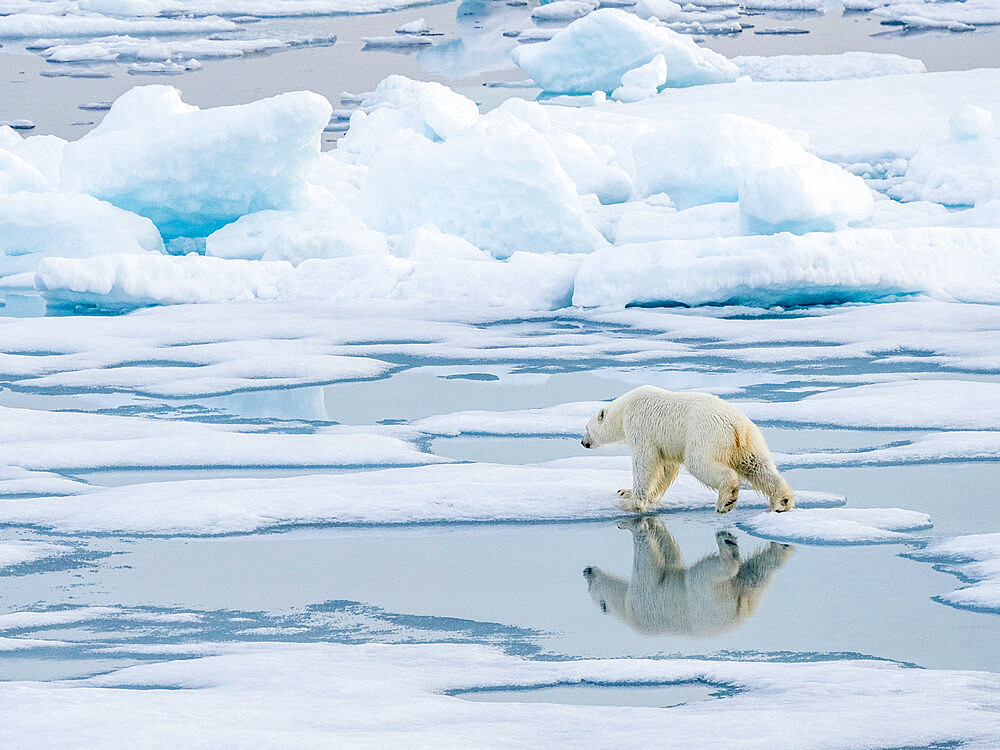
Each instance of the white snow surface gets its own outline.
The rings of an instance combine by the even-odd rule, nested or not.
[[[790,742],[800,748],[848,749],[865,744],[924,746],[958,741],[972,750],[994,747],[1000,737],[1000,678],[987,672],[923,669],[874,660],[835,660],[798,663],[669,659],[528,660],[474,644],[365,645],[269,643],[189,646],[187,657],[134,666],[86,679],[61,682],[7,682],[0,684],[0,707],[7,718],[0,730],[4,743],[30,735],[40,743],[85,748],[108,743],[131,747],[153,736],[173,746],[199,747],[253,744],[260,747],[384,746],[387,721],[394,729],[397,745],[419,747],[545,747],[570,742],[579,747],[600,747],[611,737],[623,745],[642,745],[653,735],[666,748],[732,744],[734,737],[749,738],[743,746],[772,747]],[[683,683],[695,681],[734,686],[740,691],[729,697],[661,709],[512,702],[504,703],[469,701],[446,693],[456,689],[533,687],[546,685]]]
[[[313,433],[285,434],[207,423],[90,414],[79,412],[56,412],[0,407],[5,422],[0,434],[4,464],[38,472],[115,468],[258,467],[362,466],[433,464],[448,460],[418,450],[407,441],[371,430],[337,426],[319,427]],[[36,495],[41,485],[34,487],[26,482]],[[40,474],[38,478],[45,483],[48,475]]]
[[[557,0],[538,6],[531,11],[531,18],[542,21],[571,21],[582,17],[596,10],[599,3],[595,0]]]
[[[49,61],[67,63],[125,61],[152,62],[181,61],[196,58],[224,58],[239,57],[247,54],[275,50],[287,46],[287,42],[274,38],[242,39],[202,39],[182,41],[173,40],[165,41],[121,35],[91,39],[87,43],[67,44],[58,44],[42,49],[37,53]]]
[[[845,388],[814,394],[797,401],[773,402],[743,402],[739,405],[755,420],[804,424],[822,424],[862,428],[994,430],[1000,425],[1000,383],[958,379],[938,380],[934,379],[904,380]]]
[[[789,234],[680,241],[670,240],[621,246],[598,251],[585,257],[574,280],[573,304],[586,307],[669,302],[687,304],[723,303],[762,306],[848,301],[868,301],[918,293],[941,299],[996,304],[1000,299],[1000,259],[993,250],[1000,238],[999,229],[928,228],[899,230],[859,229],[798,235]]]
[[[927,69],[921,60],[894,54],[850,51],[837,54],[809,55],[738,56],[731,60],[738,67],[741,74],[748,76],[755,81],[817,81],[865,78],[893,75],[925,73]]]
[[[376,252],[344,258],[311,258],[294,268],[286,261],[255,262],[197,256],[103,256],[87,260],[46,258],[34,282],[52,301],[127,308],[140,305],[262,300],[313,300],[352,303],[362,300],[404,300],[449,307],[510,307],[527,310],[548,310],[567,306],[578,262],[573,256],[517,252],[502,262],[474,248],[477,257],[452,257],[443,262],[436,252],[434,258],[401,258]],[[283,251],[293,255],[316,236],[308,237],[308,226],[299,229]],[[325,233],[319,241],[323,253],[335,254],[342,245]],[[281,226],[267,229],[280,233]],[[242,248],[257,244],[256,238]]]
[[[607,244],[586,215],[575,186],[544,138],[511,116],[435,144],[424,137],[400,131],[371,158],[367,177],[358,199],[358,211],[370,227],[390,233],[401,233],[430,222],[446,233],[459,236],[503,259],[518,251],[566,253],[589,252]]]
[[[966,104],[954,111],[949,119],[950,138],[922,145],[911,158],[901,181],[888,189],[888,196],[902,201],[925,200],[951,206],[966,206],[982,203],[1000,197],[1000,135],[995,128],[993,114],[982,107]]]
[[[122,533],[140,535],[199,535],[249,532],[277,527],[323,524],[386,524],[518,521],[533,522],[615,518],[623,513],[615,506],[618,488],[631,485],[631,463],[628,457],[587,457],[524,465],[444,463],[419,467],[276,478],[169,481],[95,490],[80,496],[36,499],[13,499],[0,503],[0,523],[38,527],[61,533]],[[664,497],[660,507],[671,510],[714,509],[717,494],[683,473]],[[842,504],[844,498],[827,493],[803,491],[797,495],[800,505],[821,507]],[[766,507],[767,499],[745,491],[741,507]],[[429,462],[435,457],[417,453]]]
[[[67,545],[33,541],[15,541],[5,540],[0,542],[0,570],[14,566],[31,563],[44,559],[63,556],[72,552],[73,548]]]
[[[562,29],[549,41],[515,48],[512,52],[513,60],[528,73],[541,89],[555,93],[588,94],[598,90],[610,92],[618,86],[624,73],[649,62],[658,54],[664,55],[668,71],[667,86],[679,87],[735,80],[738,73],[736,66],[717,53],[697,46],[691,38],[641,19],[622,10],[607,8],[593,12]]]
[[[933,542],[923,549],[910,553],[909,557],[944,565],[947,570],[972,583],[936,598],[943,602],[961,608],[1000,613],[1000,532],[960,536]]]
[[[889,543],[914,540],[913,535],[906,532],[928,529],[932,526],[930,516],[924,513],[896,508],[817,508],[807,509],[797,508],[785,513],[761,513],[742,521],[737,525],[749,532],[765,538],[802,543],[837,544],[856,544]]]
[[[810,163],[774,167],[751,175],[744,179],[739,188],[739,200],[742,226],[747,233],[766,234],[780,232],[806,233],[841,230],[869,219],[875,209],[872,192],[860,177],[851,174],[831,163],[816,160]]]

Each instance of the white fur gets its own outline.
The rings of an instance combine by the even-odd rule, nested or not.
[[[685,567],[677,543],[659,520],[646,517],[632,519],[622,524],[622,528],[629,528],[634,536],[634,563],[630,581],[589,566],[584,571],[590,594],[602,609],[623,620],[634,629],[647,633],[671,633],[698,636],[714,635],[728,631],[745,621],[753,614],[774,573],[794,550],[791,546],[772,542],[759,549],[749,559],[741,560],[735,537],[725,530],[717,533],[718,554],[707,556],[691,567]]]
[[[652,386],[640,386],[601,408],[589,421],[582,442],[588,448],[622,442],[630,444],[633,464],[633,488],[619,490],[622,509],[641,513],[657,503],[675,478],[682,464],[699,481],[718,491],[717,512],[726,513],[736,505],[741,478],[748,480],[752,487],[768,497],[770,510],[785,511],[794,507],[794,495],[778,472],[762,434],[746,415],[716,396],[705,393],[676,393]]]

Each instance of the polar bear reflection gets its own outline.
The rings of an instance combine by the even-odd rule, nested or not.
[[[634,538],[634,562],[631,582],[589,566],[584,572],[590,594],[604,612],[610,612],[637,631],[654,634],[671,633],[695,636],[709,636],[723,633],[738,626],[753,614],[774,573],[793,551],[793,546],[771,542],[745,560],[741,560],[735,536],[725,531],[717,532],[718,553],[705,557],[689,568],[685,566],[677,543],[659,520],[646,517],[623,522],[619,527],[631,530]]]

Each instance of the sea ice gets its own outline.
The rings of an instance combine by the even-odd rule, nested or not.
[[[599,4],[596,0],[554,0],[556,1],[540,5],[532,10],[531,17],[536,20],[543,21],[571,21],[582,17],[596,10]]]
[[[621,156],[630,150],[631,143],[649,130],[649,120],[657,126],[681,118],[691,120],[723,114],[743,116],[791,132],[807,133],[810,150],[821,158],[840,164],[864,163],[873,165],[912,156],[921,145],[949,137],[949,116],[965,103],[981,106],[1000,118],[1000,103],[994,94],[1000,86],[1000,69],[990,68],[964,71],[927,73],[857,79],[804,82],[751,81],[744,78],[727,85],[663,89],[657,96],[641,102],[582,108],[549,107],[549,116],[554,126],[583,136],[593,147],[609,145]],[[905,116],[907,127],[900,127],[900,116]],[[646,62],[652,55],[634,64]]]
[[[21,467],[4,465],[0,464],[0,497],[23,496],[49,496],[73,494],[90,489],[85,483],[55,473],[25,469]]]
[[[86,748],[102,745],[137,746],[152,736],[170,746],[229,745],[287,746],[314,747],[337,745],[372,748],[384,745],[386,722],[390,720],[399,745],[427,747],[599,746],[608,737],[625,746],[642,746],[653,735],[667,749],[732,744],[735,737],[755,746],[840,750],[866,745],[927,747],[959,743],[970,750],[988,750],[1000,740],[1000,678],[987,672],[920,668],[872,659],[824,659],[803,661],[684,659],[526,659],[480,644],[396,644],[272,643],[171,645],[147,653],[160,659],[87,678],[57,682],[0,682],[0,742],[9,745],[30,736],[41,745]],[[528,689],[545,686],[686,684],[692,681],[731,689],[725,697],[662,708],[463,700],[456,692],[489,688]]]
[[[71,546],[46,542],[0,540],[0,570],[14,566],[35,562],[39,560],[67,555],[74,550]]]
[[[87,195],[49,192],[17,192],[3,196],[4,209],[0,214],[0,276],[34,270],[42,258],[55,252],[70,258],[101,256],[109,252],[138,253],[163,252],[163,243],[154,225],[148,219]]]
[[[273,38],[249,39],[203,39],[187,41],[159,41],[155,39],[138,38],[125,35],[97,38],[81,44],[59,44],[40,50],[38,54],[51,62],[71,63],[113,61],[121,62],[128,61],[148,62],[189,61],[193,58],[219,58],[238,57],[246,54],[274,50],[287,46],[286,42]]]
[[[761,537],[788,542],[830,544],[860,544],[889,543],[914,540],[913,536],[904,532],[927,529],[931,527],[930,517],[924,513],[896,508],[827,508],[805,509],[798,508],[786,513],[761,513],[737,524],[747,531]]]
[[[0,503],[0,523],[38,527],[62,533],[123,533],[141,535],[193,535],[240,533],[294,525],[333,524],[389,524],[456,522],[529,522],[615,518],[622,513],[615,504],[617,488],[631,484],[631,460],[627,457],[588,457],[525,465],[439,463],[428,466],[276,478],[169,481],[99,489],[77,496],[36,499],[13,499]],[[671,510],[714,509],[717,494],[683,472],[662,501],[662,507]],[[444,460],[412,450],[409,457],[392,446],[390,438],[368,435],[364,438],[383,441],[369,462],[427,463]],[[826,507],[843,504],[844,498],[827,493],[798,492],[797,501],[801,506]],[[293,435],[239,435],[245,440],[275,437],[290,455],[304,456]],[[747,491],[741,507],[766,507],[767,499]],[[90,450],[109,449],[124,454],[121,441],[114,446],[110,441]],[[358,435],[352,435],[327,447],[328,454]],[[50,449],[45,457],[54,463],[59,460]],[[168,437],[157,449],[166,452],[165,443],[179,440]],[[323,451],[322,442],[313,440],[314,450]],[[192,455],[205,446],[190,446]],[[226,437],[234,445],[236,432]],[[139,446],[130,453],[139,458]]]
[[[646,196],[657,193],[667,193],[677,204],[686,206],[703,203],[737,200],[741,182],[757,173],[779,166],[790,166],[819,161],[806,152],[800,142],[778,128],[744,117],[732,115],[720,115],[668,122],[647,129],[633,141],[631,150],[635,166],[636,186],[639,193]]]
[[[746,233],[765,234],[788,232],[803,234],[810,232],[838,231],[870,219],[874,208],[872,192],[860,177],[851,174],[836,165],[818,159],[807,163],[774,167],[747,176],[739,187],[739,202],[742,227]]]
[[[117,468],[271,467],[424,465],[447,460],[420,451],[408,442],[386,435],[377,434],[377,427],[368,432],[354,428],[336,426],[322,427],[311,433],[284,434],[269,432],[242,431],[224,425],[71,412],[50,412],[0,407],[0,413],[10,422],[0,435],[4,464],[34,471],[70,471]],[[37,490],[47,479],[40,474],[40,483],[31,489]]]
[[[1000,533],[990,533],[955,537],[934,542],[923,549],[909,553],[907,557],[936,563],[965,580],[970,584],[936,598],[942,602],[957,607],[983,611],[1000,613]]]
[[[552,93],[586,94],[599,90],[610,92],[618,87],[625,73],[647,63],[660,53],[664,56],[668,71],[667,86],[679,87],[736,80],[738,73],[737,67],[719,54],[697,46],[692,39],[617,9],[606,8],[594,12],[572,23],[547,42],[519,47],[512,51],[513,61],[526,70],[539,87]]]
[[[573,304],[585,307],[634,304],[740,304],[752,306],[792,305],[876,300],[918,293],[946,300],[992,303],[1000,302],[1000,267],[991,249],[999,239],[997,229],[926,228],[894,231],[861,229],[801,235],[788,234],[696,240],[670,240],[614,247],[584,256],[574,283]]]
[[[467,130],[479,121],[479,109],[475,102],[438,83],[415,81],[395,74],[384,79],[372,93],[364,97],[360,108],[351,116],[351,128],[338,143],[338,152],[361,164],[367,164],[373,154],[378,152],[387,138],[401,130],[410,130],[434,141],[442,141]]]
[[[95,37],[111,35],[181,35],[202,33],[206,34],[234,30],[239,27],[231,21],[218,16],[209,16],[198,18],[121,18],[113,14],[103,15],[99,13],[42,13],[18,12],[0,17],[0,38],[36,38]],[[49,3],[37,3],[36,6],[49,6]]]
[[[996,0],[967,0],[960,3],[919,2],[891,2],[872,11],[873,15],[894,21],[912,29],[942,29],[956,31],[969,31],[978,26],[1000,25],[1000,2]]]
[[[923,61],[892,54],[851,51],[838,54],[815,55],[740,56],[731,59],[743,74],[756,81],[817,81],[865,78],[892,75],[924,73],[926,69]]]
[[[797,401],[770,402],[758,401],[741,403],[752,419],[769,422],[820,425],[833,425],[858,428],[985,430],[994,429],[1000,422],[1000,384],[973,380],[962,380],[956,379],[940,380],[936,379],[904,380],[845,388],[813,394]]]
[[[136,87],[117,100],[108,115],[118,123],[115,130],[99,129],[64,147],[62,167],[62,190],[88,193],[151,219],[165,236],[204,236],[243,215],[257,210],[296,207],[310,163],[319,153],[320,136],[333,108],[324,98],[309,92],[293,92],[244,105],[180,112],[164,118],[163,111],[177,111],[179,95],[171,87],[159,86],[152,90]],[[164,103],[146,108],[151,100]]]
[[[340,205],[326,211],[261,211],[248,214],[212,233],[206,240],[206,256],[271,261],[286,260],[296,265],[309,258],[335,258],[369,254],[384,255],[389,252],[385,235],[368,228],[362,220]],[[263,283],[275,283],[277,279],[287,274],[287,269],[280,269],[272,279]]]
[[[389,233],[401,233],[430,222],[444,232],[459,236],[503,259],[518,251],[545,253],[589,252],[607,244],[586,216],[574,183],[562,168],[548,143],[529,127],[508,117],[502,124],[495,121],[481,130],[473,129],[437,144],[423,137],[401,130],[371,158],[368,175],[357,202],[358,212],[372,228]]]
[[[668,75],[668,70],[665,59],[662,53],[657,55],[647,63],[624,73],[621,79],[621,84],[611,92],[611,97],[619,101],[627,102],[643,100],[655,95],[660,87],[666,83]]]
[[[949,121],[950,139],[922,145],[908,162],[905,174],[900,182],[890,187],[887,195],[898,200],[927,200],[950,206],[968,206],[1000,196],[1000,140],[994,128],[992,112],[981,107],[967,104],[954,111]]]

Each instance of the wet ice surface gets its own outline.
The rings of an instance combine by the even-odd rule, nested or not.
[[[795,488],[845,495],[848,509],[897,508],[930,515],[932,527],[906,516],[890,544],[841,546],[837,535],[759,529],[749,490],[737,510],[724,518],[705,510],[668,510],[646,528],[615,521],[337,526],[211,537],[44,533],[22,525],[0,529],[0,541],[60,554],[17,563],[0,572],[4,593],[0,632],[7,648],[0,652],[11,678],[34,679],[81,676],[161,657],[147,652],[151,646],[185,648],[206,641],[380,642],[389,643],[455,642],[488,644],[528,656],[764,655],[788,662],[858,654],[935,668],[1000,669],[994,614],[952,600],[962,581],[919,553],[927,545],[999,528],[995,461],[791,468],[784,473]],[[170,435],[178,428],[220,430],[210,449],[221,451],[231,430],[301,438],[344,425],[359,431],[390,430],[445,459],[526,466],[559,459],[582,461],[587,470],[618,461],[624,450],[585,451],[570,433],[572,420],[555,435],[421,435],[420,426],[464,411],[482,422],[531,408],[554,408],[571,401],[605,401],[646,380],[677,389],[708,388],[752,406],[780,406],[803,419],[793,427],[763,423],[765,435],[778,456],[848,456],[948,433],[948,415],[929,414],[920,428],[860,429],[851,422],[855,389],[883,382],[993,385],[993,369],[974,369],[965,338],[923,340],[967,365],[954,373],[928,355],[892,369],[857,360],[855,348],[817,347],[818,360],[804,358],[777,333],[790,316],[726,321],[724,309],[716,313],[630,312],[635,331],[671,327],[675,341],[688,341],[687,357],[623,367],[607,351],[650,340],[617,327],[615,344],[603,340],[610,328],[563,320],[479,327],[475,344],[453,325],[403,337],[426,343],[366,340],[357,327],[341,354],[373,354],[402,368],[376,380],[245,392],[208,398],[171,398],[95,392],[85,385],[58,391],[25,387],[0,392],[0,402],[7,408],[99,412],[106,418],[157,416],[141,429]],[[175,469],[119,468],[69,472],[74,492],[121,486],[127,499],[166,482],[240,477],[247,481],[337,474],[336,467],[253,468],[254,458],[237,459],[227,468],[205,469],[187,457]],[[636,537],[667,534],[677,544],[678,568],[698,606],[659,591],[646,592],[618,611],[583,571],[599,570],[623,586],[649,569]],[[737,366],[715,359],[720,343],[694,334],[709,325],[728,329],[727,337],[797,354],[791,363],[757,352],[762,363]],[[745,563],[724,576],[727,589],[705,603],[698,576],[734,550]],[[815,393],[845,408],[830,411],[853,429],[810,424],[811,412],[794,411]],[[76,318],[94,331],[126,331],[127,318]],[[814,322],[843,340],[867,335],[865,328]],[[486,347],[504,344],[503,364],[483,362]],[[917,406],[922,392],[912,386],[900,400],[901,409]],[[591,346],[587,368],[566,355]],[[609,485],[606,518],[616,518]],[[20,331],[23,343],[32,340],[31,326]],[[173,316],[168,308],[146,314]]]

